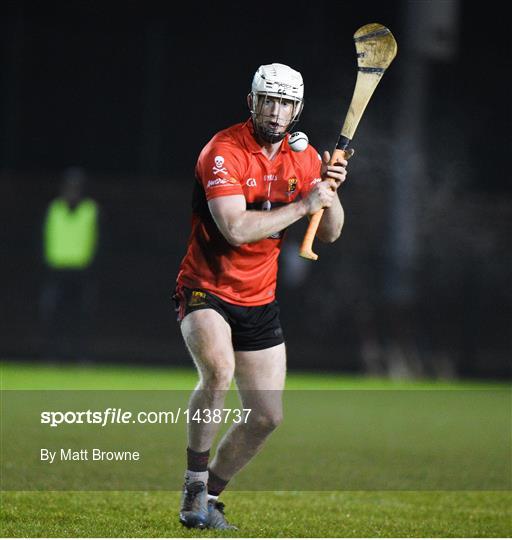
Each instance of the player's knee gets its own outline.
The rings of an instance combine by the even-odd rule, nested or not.
[[[267,433],[271,432],[277,428],[281,424],[283,419],[283,415],[281,411],[274,411],[272,412],[268,411],[264,413],[255,414],[251,419],[251,424],[252,428],[260,432]]]
[[[217,390],[228,390],[234,375],[234,365],[227,363],[219,363],[214,366],[212,366],[205,370],[202,370],[201,377],[201,385],[205,388]]]

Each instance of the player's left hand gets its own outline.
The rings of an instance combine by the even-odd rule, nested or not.
[[[330,154],[328,151],[324,151],[322,158],[321,175],[323,181],[328,180],[333,190],[337,190],[340,185],[346,180],[347,172],[346,168],[348,164],[347,160],[343,159],[338,161],[333,165],[329,165],[330,158]]]

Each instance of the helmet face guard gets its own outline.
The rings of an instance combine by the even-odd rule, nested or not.
[[[303,108],[303,98],[304,88],[301,74],[289,67],[282,64],[272,64],[259,67],[253,79],[250,97],[250,110],[255,132],[264,142],[275,143],[285,138],[286,133],[290,131],[299,119]],[[278,100],[279,107],[283,101],[292,102],[293,108],[290,121],[285,125],[277,125],[271,126],[265,121],[266,117],[262,112],[265,101],[269,97]]]
[[[271,117],[265,115],[262,110],[267,97],[271,97],[279,100],[279,108],[282,102],[289,99],[281,95],[279,96],[274,94],[264,93],[257,93],[251,92],[251,104],[252,102],[251,113],[255,133],[264,141],[270,143],[278,142],[283,139],[288,132],[292,129],[299,119],[303,108],[303,101],[289,100],[293,102],[293,110],[290,121],[285,125],[268,126],[265,121]],[[286,129],[281,131],[282,127]]]

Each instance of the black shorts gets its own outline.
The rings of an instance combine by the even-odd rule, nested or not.
[[[212,309],[219,313],[231,327],[233,347],[235,351],[250,351],[264,349],[278,345],[284,342],[283,333],[279,317],[280,310],[277,301],[259,306],[242,306],[229,303],[203,289],[192,289],[178,285],[173,296],[176,305],[177,319],[180,323],[187,314],[202,309]]]

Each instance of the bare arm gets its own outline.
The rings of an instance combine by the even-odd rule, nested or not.
[[[330,207],[325,210],[319,225],[316,236],[318,237],[320,241],[327,243],[331,243],[338,239],[341,234],[344,222],[344,211],[336,192],[333,203]]]
[[[314,213],[322,208],[329,208],[333,203],[341,206],[335,192],[332,188],[334,180],[318,182],[305,199],[268,211],[247,210],[244,195],[234,195],[214,198],[208,202],[209,208],[213,218],[219,230],[231,245],[236,246],[261,240],[268,237],[274,233],[282,230],[300,219],[306,215]],[[333,217],[338,216],[339,209],[333,212]],[[330,228],[329,222],[325,227]]]
[[[323,207],[325,211],[317,233],[320,240],[326,242],[333,242],[339,237],[343,223],[343,210],[336,191],[346,177],[346,161],[339,165],[328,166],[330,157],[328,152],[324,152],[322,168],[322,175],[323,181],[314,186],[306,198],[269,211],[247,210],[245,197],[241,195],[233,195],[214,198],[208,202],[209,209],[218,228],[229,243],[234,246],[255,242],[268,237],[274,233],[282,230],[299,220],[306,215],[315,213]]]
[[[347,161],[343,160],[339,165],[328,165],[330,158],[329,152],[324,152],[322,159],[322,176],[324,183],[328,183],[335,195],[330,206],[326,207],[318,228],[316,236],[323,242],[331,243],[339,238],[344,222],[344,212],[337,193],[338,187],[345,181],[347,172],[346,169]]]
[[[237,246],[247,243],[255,242],[268,237],[272,234],[285,228],[300,219],[308,213],[308,206],[305,201],[299,201],[268,211],[247,210],[244,195],[232,195],[213,199],[208,202],[210,211],[217,226],[230,245]]]

